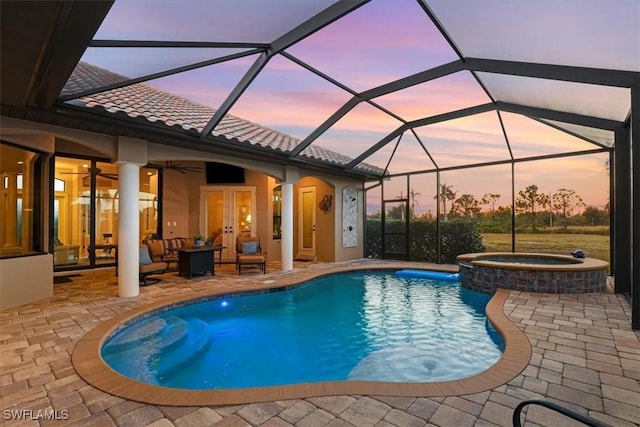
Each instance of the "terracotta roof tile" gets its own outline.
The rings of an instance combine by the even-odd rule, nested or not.
[[[172,127],[179,127],[187,131],[195,130],[200,133],[215,113],[215,109],[163,91],[138,83],[107,91],[89,95],[69,102],[75,105],[82,105],[87,108],[100,108],[115,114],[123,114],[132,118],[142,118],[153,123],[160,123]],[[301,140],[285,134],[228,114],[220,122],[210,134],[224,138],[230,140],[289,153]],[[81,61],[75,69],[60,95],[65,96],[128,80],[126,77]],[[304,157],[343,166],[350,162],[351,158],[312,144],[299,154]],[[369,173],[382,174],[382,169],[362,163],[356,169]]]

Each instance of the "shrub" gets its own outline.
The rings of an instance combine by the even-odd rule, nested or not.
[[[455,263],[457,255],[472,252],[483,252],[484,248],[476,221],[472,219],[459,218],[441,222],[441,263]],[[437,262],[437,239],[436,220],[411,220],[409,231],[409,245],[408,252],[410,261]],[[382,258],[382,245],[381,224],[379,218],[371,219],[367,217],[366,226],[365,256],[373,258]],[[394,241],[394,239],[388,239],[386,252],[404,253],[403,242]]]
[[[365,222],[366,231],[365,232],[365,257],[378,259],[382,258],[382,251],[381,228],[381,222],[380,218],[371,219],[367,218]]]
[[[455,263],[457,256],[464,253],[483,252],[485,249],[482,243],[482,238],[478,230],[477,223],[472,219],[460,219],[441,223],[441,232],[443,239],[441,250],[441,262],[448,263]]]

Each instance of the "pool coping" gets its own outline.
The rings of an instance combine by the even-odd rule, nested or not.
[[[284,275],[277,278],[279,283],[257,283],[237,291],[225,291],[206,290],[195,292],[187,297],[170,297],[148,305],[138,307],[103,322],[89,332],[77,342],[72,354],[72,363],[79,376],[90,385],[107,393],[130,400],[158,405],[173,406],[198,406],[235,404],[338,395],[402,396],[413,397],[457,396],[482,392],[505,384],[522,372],[531,359],[532,348],[526,336],[503,312],[503,306],[510,293],[507,289],[498,289],[487,305],[486,312],[488,319],[505,340],[505,349],[501,358],[487,370],[467,378],[449,381],[411,383],[362,381],[328,381],[264,387],[233,389],[193,390],[178,389],[143,383],[124,376],[107,365],[101,355],[102,345],[111,334],[123,324],[143,315],[177,303],[224,295],[265,291],[294,286],[315,278],[338,273],[372,270],[394,270],[394,266],[383,267],[367,266],[334,267],[321,272],[307,272],[294,278]]]

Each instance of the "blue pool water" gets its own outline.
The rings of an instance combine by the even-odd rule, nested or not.
[[[102,349],[102,357],[116,371],[141,381],[170,387],[192,389],[237,388],[320,381],[361,380],[407,382],[429,382],[464,378],[485,370],[499,359],[504,348],[504,341],[490,326],[483,313],[490,296],[460,288],[459,283],[441,282],[426,279],[395,277],[393,272],[355,272],[323,277],[291,289],[266,293],[213,299],[169,309],[134,323],[112,336]]]

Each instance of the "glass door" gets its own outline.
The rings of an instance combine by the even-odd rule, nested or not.
[[[92,264],[90,259],[91,249],[91,206],[92,160],[79,159],[57,156],[55,160],[54,183],[54,214],[52,226],[53,232],[54,268],[66,268],[78,266],[87,266]]]
[[[56,156],[54,160],[54,194],[52,195],[53,215],[51,219],[52,236],[55,270],[114,264],[116,260],[118,237],[118,218],[119,204],[118,167],[109,163],[88,159]],[[140,217],[140,239],[147,238],[157,234],[158,222],[158,170],[144,167],[140,171],[139,211]]]
[[[255,187],[230,187],[203,187],[201,197],[201,204],[204,208],[201,220],[201,229],[205,230],[207,238],[216,246],[223,246],[222,259],[228,261],[235,261],[235,241],[238,236],[255,236]]]
[[[95,176],[96,185],[95,200],[95,248],[94,255],[96,264],[111,263],[115,262],[116,250],[116,246],[118,241],[119,197],[117,166],[97,161],[95,169],[92,171]]]

